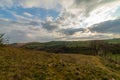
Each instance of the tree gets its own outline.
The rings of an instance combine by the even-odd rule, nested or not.
[[[4,37],[3,39],[4,34],[0,34],[0,46],[4,44],[3,43]]]
[[[90,48],[92,49],[93,55],[97,55],[100,47],[99,46],[99,41],[97,40],[94,40],[90,41]]]
[[[9,42],[7,38],[4,38],[4,34],[0,34],[0,46],[4,46],[3,45],[8,43]]]
[[[109,50],[109,45],[106,41],[102,40],[92,40],[90,43],[90,47],[92,50],[93,51],[93,55],[98,55],[105,56],[106,58],[107,53]]]

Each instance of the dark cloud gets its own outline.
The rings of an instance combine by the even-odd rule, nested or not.
[[[52,31],[58,28],[58,25],[56,23],[52,22],[44,22],[40,24],[43,26],[41,27],[47,30],[48,32],[51,31]]]
[[[67,29],[62,29],[57,32],[59,32],[66,35],[73,35],[77,32],[82,32],[86,30],[83,28],[73,29],[75,28],[69,28]]]
[[[40,26],[40,22],[32,21],[28,22],[30,23],[26,23],[26,25],[38,26]]]
[[[89,29],[92,31],[94,31],[102,33],[120,33],[120,19],[115,19],[117,20],[112,20],[106,21],[98,24],[92,25],[94,26]]]

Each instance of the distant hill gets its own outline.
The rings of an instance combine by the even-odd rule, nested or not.
[[[75,54],[59,54],[49,53],[42,51],[36,51],[26,50],[24,49],[7,46],[3,47],[0,47],[0,80],[120,80],[120,65],[109,62],[99,57],[91,56],[87,55]]]
[[[17,43],[11,44],[12,46],[26,48],[26,49],[39,50],[44,50],[45,51],[59,53],[59,52],[66,53],[79,53],[88,54],[92,53],[92,52],[89,46],[90,42],[91,41],[50,41],[52,42],[47,42],[43,43],[37,42],[23,43]],[[120,38],[116,38],[118,39],[112,39],[104,40],[107,42],[111,44],[120,44]]]
[[[116,44],[120,44],[120,38],[113,38],[115,39],[111,39],[107,40],[109,43]]]
[[[40,47],[49,46],[47,47],[51,46],[64,45],[71,47],[80,46],[88,46],[90,41],[90,40],[86,41],[54,41],[42,43],[40,42],[36,42],[22,43],[16,43],[10,44],[17,47]],[[120,38],[115,38],[113,39],[108,39],[104,40],[107,41],[109,43],[115,44],[119,44],[120,42]]]
[[[19,47],[23,46],[28,43],[14,43],[9,45],[12,45],[10,46]]]

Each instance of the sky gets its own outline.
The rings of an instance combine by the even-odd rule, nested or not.
[[[33,42],[39,42],[58,41],[75,41],[99,39],[103,39],[120,38],[120,0],[0,0],[0,33],[5,33],[5,37],[7,37],[8,38],[10,43],[14,43]]]

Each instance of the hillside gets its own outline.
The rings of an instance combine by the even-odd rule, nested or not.
[[[11,44],[12,46],[24,48],[32,50],[42,51],[40,50],[44,51],[56,53],[78,53],[78,54],[80,53],[89,55],[93,54],[93,50],[91,48],[91,42],[94,42],[95,40],[91,41],[54,41],[42,43],[38,42],[22,43],[17,43]],[[99,44],[100,42],[101,41],[109,45],[106,47],[110,50],[106,52],[109,52],[107,53],[119,54],[120,52],[120,39],[118,38],[115,39],[101,40],[96,40]]]
[[[42,43],[38,42],[22,43],[21,44],[19,43],[12,44],[15,46],[19,46],[32,47],[39,47],[37,46],[42,47],[46,47],[47,45],[47,47],[51,46],[64,45],[71,47],[80,46],[85,46],[85,47],[89,45],[90,40],[86,41],[54,41]],[[107,39],[103,41],[105,41],[112,44],[119,44],[120,42],[120,38],[116,38],[112,39]]]
[[[34,51],[26,50],[18,48],[10,47],[0,47],[0,80],[120,80],[120,65],[109,62],[99,57],[85,55],[77,54],[59,54],[49,53],[42,51]]]
[[[110,43],[115,44],[120,44],[120,38],[114,38],[116,39],[112,39],[106,40]]]

